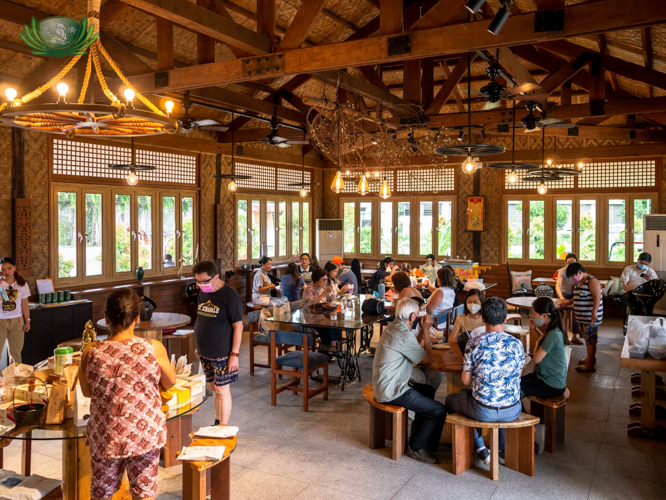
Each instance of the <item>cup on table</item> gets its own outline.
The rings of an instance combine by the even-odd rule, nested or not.
[[[71,299],[71,291],[69,290],[65,290],[64,293],[64,300],[66,301],[70,301]]]
[[[39,302],[40,304],[44,304],[46,303],[46,299],[45,294],[41,293],[40,295],[39,293]]]
[[[350,284],[347,285],[347,293],[351,295],[353,295],[354,285],[350,283]]]
[[[64,302],[64,291],[59,291],[58,294],[58,302]]]
[[[51,302],[53,303],[57,303],[58,301],[58,293],[56,292],[52,292],[51,295]]]
[[[45,295],[44,293],[45,302],[43,303],[47,304],[50,304],[51,302],[52,297],[51,293],[47,293]]]

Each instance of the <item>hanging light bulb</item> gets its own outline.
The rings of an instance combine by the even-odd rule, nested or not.
[[[174,107],[174,103],[171,101],[169,100],[165,102],[165,108],[168,116],[170,115]]]
[[[13,88],[10,87],[5,90],[5,96],[6,94],[8,104],[11,106],[14,100],[16,99],[17,95],[17,91]]]
[[[299,193],[300,197],[304,198],[307,197],[308,193],[304,186],[302,188]]]
[[[584,164],[581,162],[579,162],[578,165],[578,169],[581,170],[583,169]]]
[[[126,179],[127,184],[131,186],[135,186],[138,184],[138,180],[139,180],[138,176],[134,170],[130,170],[130,171]]]
[[[60,82],[56,87],[57,90],[59,95],[59,102],[65,102],[66,94],[68,92],[69,88],[67,84],[63,82]]]
[[[468,156],[464,162],[462,164],[462,169],[463,173],[471,175],[472,174],[477,170],[478,166],[477,162],[470,156]]]
[[[238,187],[234,180],[232,179],[229,183],[227,187],[230,192],[235,192],[238,188]]]
[[[538,187],[538,189],[537,190],[540,195],[545,195],[547,192],[547,187],[545,183],[545,182],[542,181]]]
[[[364,173],[361,177],[361,178],[357,187],[357,192],[363,196],[369,193],[369,185],[365,175]]]
[[[135,92],[134,90],[130,88],[126,88],[124,91],[124,95],[128,106],[133,106],[133,100],[135,96]]]
[[[515,170],[511,170],[508,175],[508,177],[507,179],[510,184],[514,184],[517,183],[518,179],[517,175]]]
[[[343,192],[345,188],[345,185],[342,176],[342,171],[338,170],[331,186],[332,191],[339,194]]]
[[[387,179],[384,179],[380,188],[379,195],[382,199],[387,199],[391,196],[391,192],[388,181]]]

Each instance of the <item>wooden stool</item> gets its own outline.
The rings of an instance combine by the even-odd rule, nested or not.
[[[474,428],[487,428],[491,430],[491,441],[490,448],[491,458],[490,467],[491,479],[495,481],[499,480],[499,429],[506,429],[505,440],[505,466],[509,468],[530,476],[534,476],[534,425],[539,424],[539,418],[534,416],[523,413],[515,420],[511,422],[485,422],[472,419],[460,413],[456,413],[447,416],[447,424],[453,424],[453,472],[457,475],[471,468],[474,464],[475,459],[474,440]]]
[[[533,396],[527,397],[531,402],[531,414],[540,418],[542,423],[546,425],[545,438],[545,451],[555,454],[557,442],[564,442],[565,436],[565,406],[570,396],[570,392],[567,388],[562,396],[554,398],[544,399]]]
[[[205,500],[208,494],[212,500],[230,500],[230,456],[237,444],[237,436],[232,438],[224,439],[202,438],[194,438],[190,446],[225,446],[224,456],[219,462],[198,462],[182,461],[183,466],[182,495],[183,500]]]
[[[407,423],[408,417],[406,408],[402,407],[379,403],[374,398],[372,385],[367,385],[363,391],[363,396],[370,404],[370,449],[376,449],[385,447],[385,440],[390,438],[393,442],[392,449],[392,459],[397,460],[403,456],[406,447],[407,427]]]
[[[507,324],[509,321],[513,321],[513,324],[517,326],[521,326],[522,322],[522,315],[519,313],[515,314],[507,314],[506,320]]]
[[[253,303],[254,302],[247,302],[246,305],[246,310],[247,312],[256,310],[260,310],[264,308],[265,306],[258,305]]]

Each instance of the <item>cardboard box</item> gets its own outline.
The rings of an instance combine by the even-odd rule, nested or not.
[[[46,383],[50,383],[50,376],[54,374],[54,370],[52,369],[47,369],[49,368],[45,369],[34,372],[34,376],[42,381]]]
[[[0,404],[0,425],[9,426],[15,424],[14,408],[24,404],[28,404],[24,401],[16,400],[12,402],[8,402]]]
[[[190,400],[190,390],[183,387],[177,386],[173,386],[168,392],[175,395],[177,398],[177,404],[180,405],[186,403]],[[168,403],[171,404],[171,401]]]
[[[47,410],[46,424],[61,424],[65,418],[65,410],[68,399],[69,388],[65,385],[55,385],[51,390]]]
[[[202,383],[198,381],[191,381],[186,384],[187,385],[182,386],[190,391],[190,396],[193,397],[203,393],[204,389],[204,387]]]
[[[192,375],[186,379],[190,380],[188,381],[199,381],[203,384],[206,384],[206,378],[205,374],[195,374],[197,375]]]
[[[48,399],[47,396],[47,391],[51,386],[44,387],[43,385],[39,384],[35,385],[33,391],[29,390],[29,384],[22,384],[15,387],[14,398],[19,400],[24,401],[35,403],[46,403]]]

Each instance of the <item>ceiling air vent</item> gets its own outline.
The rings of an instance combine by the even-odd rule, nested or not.
[[[318,228],[321,231],[343,231],[343,219],[333,219],[327,220],[323,219],[319,219],[318,222],[319,225]]]
[[[658,214],[654,215],[645,215],[645,230],[666,230],[666,215],[662,214]]]

